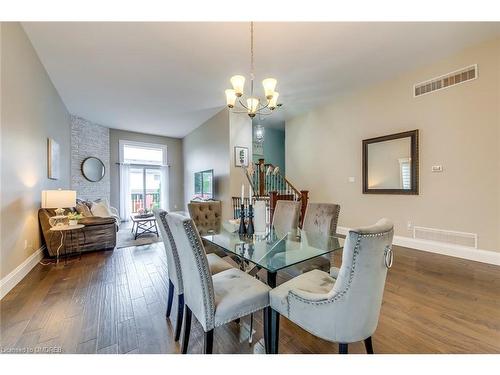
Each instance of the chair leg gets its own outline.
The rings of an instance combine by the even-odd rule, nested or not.
[[[265,350],[266,354],[270,354],[270,340],[269,342],[270,334],[270,325],[271,309],[268,305],[263,311],[264,325],[264,336]]]
[[[364,340],[364,342],[367,354],[374,354],[372,342],[372,340],[371,336]]]
[[[178,304],[177,317],[175,333],[175,341],[178,341],[180,337],[183,322],[184,305],[185,307],[184,301],[184,297],[181,293],[178,297]]]
[[[182,354],[186,354],[188,349],[189,339],[190,335],[191,323],[192,312],[191,311],[187,305],[185,305],[184,323],[184,333],[182,343],[182,348],[181,350]]]
[[[339,343],[339,354],[348,354],[348,344],[346,343]]]
[[[204,354],[212,354],[213,350],[213,344],[214,334],[214,330],[212,329],[207,332],[205,332],[204,337]]]
[[[167,309],[166,313],[166,317],[169,318],[170,316],[172,306],[173,302],[174,287],[173,283],[172,283],[169,278],[169,283],[168,298]]]
[[[271,318],[269,323],[270,333],[269,339],[270,347],[270,353],[273,354],[278,354],[279,334],[279,322],[280,314],[271,308]]]
[[[250,346],[252,344],[253,338],[253,313],[251,313],[250,316],[250,321],[249,339],[248,341]]]

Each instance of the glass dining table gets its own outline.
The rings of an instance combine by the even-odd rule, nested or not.
[[[344,245],[344,238],[305,231],[300,229],[287,233],[282,233],[271,228],[264,233],[251,235],[241,235],[237,233],[232,233],[224,229],[217,233],[209,233],[201,237],[207,242],[238,258],[241,265],[248,264],[247,270],[253,268],[267,270],[267,283],[272,288],[276,287],[276,276],[278,271],[328,253],[342,249]]]

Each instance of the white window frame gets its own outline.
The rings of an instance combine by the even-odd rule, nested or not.
[[[124,146],[133,146],[141,148],[150,148],[148,149],[154,148],[162,150],[162,164],[142,164],[140,165],[163,166],[168,166],[167,151],[167,146],[162,144],[149,143],[143,142],[124,140],[119,140],[119,159],[120,163],[124,163]],[[131,165],[135,165],[132,162]]]
[[[410,170],[409,172],[410,174],[410,185],[409,189],[411,189],[411,180],[413,177],[411,173],[411,158],[399,158],[398,161],[399,161],[400,171],[400,188],[403,189],[404,189],[404,184],[403,169],[403,165],[408,165]]]

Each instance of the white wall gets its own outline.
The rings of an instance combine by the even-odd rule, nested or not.
[[[241,196],[241,185],[245,184],[245,196],[248,196],[248,192],[249,184],[241,167],[235,167],[235,153],[234,149],[236,146],[243,147],[247,147],[249,150],[249,163],[253,162],[252,153],[252,121],[246,114],[237,114],[231,113],[229,117],[230,121],[230,147],[229,151],[230,155],[230,188],[231,196]]]
[[[225,220],[233,217],[231,197],[240,195],[242,182],[246,185],[245,189],[248,189],[248,183],[240,167],[235,167],[234,158],[234,146],[249,147],[249,160],[252,161],[252,125],[249,116],[231,113],[225,108],[201,125],[183,139],[184,175],[184,198],[186,205],[194,195],[194,173],[202,170],[213,169],[215,182],[215,199],[222,201],[222,216]]]
[[[184,198],[185,206],[184,208],[187,212],[187,203],[194,197],[194,173],[205,170],[214,169],[215,188],[215,198],[222,201],[223,218],[228,218],[232,216],[231,212],[230,171],[229,157],[230,139],[230,135],[229,116],[228,111],[224,109],[183,138],[184,181]]]
[[[66,108],[49,78],[24,31],[19,23],[1,23],[1,184],[2,189],[0,196],[1,235],[0,244],[1,274],[2,279],[33,254],[41,245],[41,240],[37,212],[40,206],[41,191],[46,189],[69,188],[70,176],[70,132],[69,115]],[[47,176],[47,140],[50,136],[60,144],[60,180],[50,180]]]
[[[480,249],[500,251],[500,40],[496,39],[465,50],[460,53],[421,69],[368,89],[339,98],[320,108],[286,122],[286,158],[287,176],[298,188],[309,190],[312,202],[337,202],[342,206],[338,225],[348,227],[372,224],[380,217],[388,217],[394,221],[396,234],[404,236],[412,235],[406,227],[409,220],[414,225],[478,233]],[[420,194],[416,196],[362,194],[361,168],[362,140],[413,129],[420,129]],[[476,63],[479,69],[478,79],[450,88],[416,98],[412,94],[412,84]],[[431,173],[431,165],[443,165],[443,173]],[[348,183],[349,176],[355,176],[356,183]]]

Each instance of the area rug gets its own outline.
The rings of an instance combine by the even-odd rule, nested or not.
[[[146,234],[142,235],[135,240],[134,238],[134,234],[131,232],[132,224],[131,222],[122,222],[119,230],[117,234],[117,244],[116,248],[122,248],[127,247],[147,245],[161,241],[161,237],[157,237],[156,234]]]

